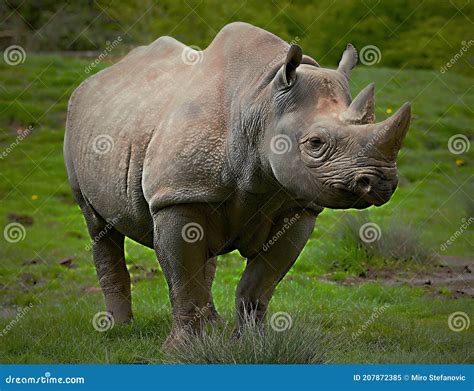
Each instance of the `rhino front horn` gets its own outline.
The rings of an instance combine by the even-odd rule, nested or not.
[[[346,122],[354,124],[370,124],[375,122],[374,103],[374,83],[372,83],[362,90],[352,102],[348,108],[341,115],[341,119]]]
[[[395,159],[404,139],[409,127],[411,115],[411,106],[409,102],[406,102],[399,110],[386,120],[380,123],[371,125],[367,125],[372,133],[371,138],[373,141],[375,147],[382,155],[388,159],[393,160]]]

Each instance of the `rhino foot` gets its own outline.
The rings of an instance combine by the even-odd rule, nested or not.
[[[210,313],[207,319],[208,319],[209,323],[214,326],[222,326],[226,324],[227,323],[224,319],[217,311],[213,306],[210,310]]]

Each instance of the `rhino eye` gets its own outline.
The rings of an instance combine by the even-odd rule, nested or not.
[[[318,137],[312,137],[309,141],[311,147],[316,149],[321,147],[323,143],[323,141]]]

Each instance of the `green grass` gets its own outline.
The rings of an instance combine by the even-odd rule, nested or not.
[[[26,238],[18,243],[10,243],[0,236],[0,306],[0,331],[8,325],[10,330],[0,336],[0,361],[4,363],[62,363],[201,362],[210,357],[220,362],[248,361],[248,348],[238,360],[240,350],[227,339],[234,316],[234,293],[245,262],[235,252],[219,258],[217,274],[213,290],[217,307],[230,325],[210,333],[216,337],[206,340],[209,356],[197,354],[184,357],[166,355],[159,349],[170,328],[170,309],[166,284],[153,252],[131,241],[126,242],[126,254],[133,281],[132,290],[136,322],[101,333],[92,327],[92,317],[104,308],[90,253],[86,248],[89,240],[83,218],[70,193],[62,157],[63,130],[68,96],[86,75],[84,69],[91,61],[59,57],[28,55],[26,62],[16,68],[0,63],[0,151],[11,151],[0,162],[0,226],[2,230],[12,219],[11,214],[31,216],[34,223],[25,226]],[[373,282],[350,285],[340,283],[369,269],[391,268],[428,274],[436,270],[432,260],[407,256],[397,259],[385,256],[386,252],[369,251],[347,233],[347,212],[326,210],[318,219],[315,231],[296,264],[278,288],[271,303],[269,315],[281,311],[291,315],[294,330],[315,330],[309,346],[314,347],[316,362],[393,363],[451,363],[472,362],[472,328],[455,333],[448,328],[448,316],[455,311],[465,312],[472,318],[474,307],[471,298],[452,298],[448,285],[437,290],[407,284],[402,286]],[[353,93],[375,80],[377,88],[377,118],[385,118],[387,109],[395,110],[406,100],[412,100],[414,116],[410,132],[399,158],[400,186],[390,203],[380,208],[371,208],[364,218],[380,226],[385,246],[400,246],[412,236],[398,233],[410,225],[419,238],[407,248],[423,249],[422,253],[472,257],[474,234],[471,226],[442,253],[439,249],[472,213],[472,201],[465,205],[472,193],[473,149],[461,155],[453,155],[447,148],[449,138],[457,133],[472,137],[473,80],[453,73],[359,67],[352,76]],[[269,357],[268,352],[298,352],[298,340],[290,329],[262,342],[258,362],[282,362],[281,357]],[[17,129],[33,126],[32,134],[14,146]],[[291,362],[307,362],[308,354],[296,355]],[[59,262],[71,256],[73,268],[65,267]],[[19,317],[15,314],[30,303],[32,308]],[[382,307],[384,311],[371,323],[371,315]],[[288,341],[283,349],[270,341]],[[348,212],[361,217],[360,212]],[[196,341],[195,354],[200,348]]]

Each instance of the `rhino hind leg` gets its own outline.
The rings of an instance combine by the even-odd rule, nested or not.
[[[78,200],[87,224],[88,230],[92,240],[92,250],[94,263],[101,288],[105,299],[106,309],[113,317],[115,322],[120,323],[126,323],[133,319],[131,299],[131,285],[130,276],[125,262],[124,245],[124,236],[115,229],[100,216],[96,212],[80,194]]]

